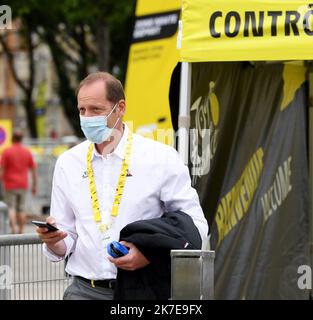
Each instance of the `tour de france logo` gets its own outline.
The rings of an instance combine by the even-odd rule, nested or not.
[[[191,158],[193,174],[193,183],[196,183],[197,177],[201,176],[208,173],[210,162],[214,157],[216,149],[218,134],[218,127],[220,120],[220,106],[218,98],[215,92],[215,87],[216,85],[214,81],[210,81],[207,93],[204,94],[197,98],[191,107],[191,114],[194,119],[195,132],[191,136]],[[201,155],[199,155],[199,146],[201,146]]]

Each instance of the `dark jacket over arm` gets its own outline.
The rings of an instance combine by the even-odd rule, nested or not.
[[[129,224],[121,230],[120,239],[134,244],[145,256],[151,262],[146,267],[133,271],[118,269],[117,282],[114,299],[125,300],[144,299],[142,300],[161,299],[170,299],[171,263],[170,250],[175,249],[201,249],[201,238],[199,233],[190,216],[182,212],[165,213],[161,218],[137,221]]]

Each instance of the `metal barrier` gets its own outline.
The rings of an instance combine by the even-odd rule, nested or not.
[[[50,203],[53,173],[56,161],[59,155],[70,147],[80,142],[80,140],[76,137],[72,136],[70,137],[65,137],[59,140],[49,139],[35,139],[25,138],[24,143],[31,151],[37,165],[37,192],[35,197],[28,191],[27,198],[32,201],[27,201],[26,207],[28,211],[38,215],[41,214],[49,214],[50,208]]]
[[[0,235],[0,300],[55,300],[62,299],[64,291],[71,281],[71,278],[65,273],[64,266],[64,261],[57,263],[52,263],[43,255],[42,248],[42,243],[37,234],[23,234],[21,235]],[[207,250],[171,250],[172,265],[171,272],[171,300],[183,300],[187,299],[208,300],[214,298],[214,262],[215,252]]]
[[[215,252],[208,250],[171,250],[171,300],[210,300],[214,299],[214,264]]]
[[[66,287],[70,284],[71,278],[64,272],[64,262],[52,263],[43,255],[42,248],[42,243],[37,234],[24,234],[20,235],[6,235],[0,236],[0,300],[55,300],[62,299]]]
[[[6,204],[4,202],[0,201],[0,235],[9,233],[9,223],[8,208]]]

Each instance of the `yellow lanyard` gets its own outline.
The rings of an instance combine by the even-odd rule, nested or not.
[[[118,214],[119,207],[125,184],[126,178],[128,171],[131,153],[133,136],[131,131],[129,131],[125,152],[124,160],[123,160],[120,174],[117,186],[114,200],[111,213],[111,217],[116,217]],[[91,198],[93,214],[94,221],[99,224],[99,228],[101,232],[105,232],[108,227],[102,223],[101,216],[98,198],[97,193],[95,180],[92,167],[91,160],[93,149],[93,143],[91,143],[88,150],[87,157],[87,171],[89,182],[89,187]]]

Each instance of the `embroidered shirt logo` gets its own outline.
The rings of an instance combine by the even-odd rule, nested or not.
[[[133,176],[129,170],[129,168],[126,175],[128,177],[129,177]]]
[[[87,171],[84,171],[82,177],[83,179],[88,178],[88,176]]]

